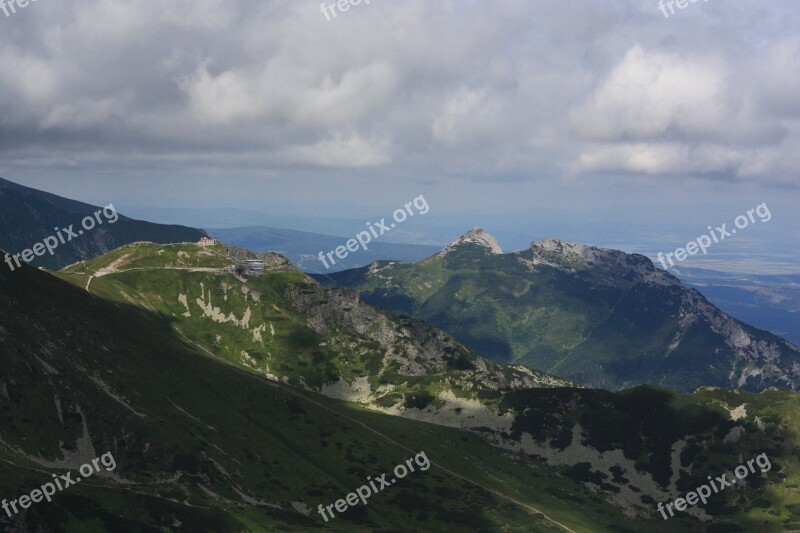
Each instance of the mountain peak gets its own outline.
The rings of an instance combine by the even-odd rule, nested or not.
[[[680,281],[668,272],[655,268],[651,260],[643,255],[616,250],[552,239],[545,239],[532,242],[528,252],[523,254],[527,258],[523,260],[533,266],[542,264],[557,268],[572,270],[590,268],[598,276],[606,276],[611,279],[626,275],[634,275],[643,281],[662,286],[681,286]]]
[[[545,239],[531,242],[530,249],[536,251],[555,252],[561,254],[573,254],[584,257],[591,251],[596,252],[614,252],[612,251],[586,245],[569,242],[556,239]]]
[[[469,244],[473,245],[477,245],[486,249],[490,254],[495,255],[503,254],[503,251],[499,245],[495,237],[488,233],[482,228],[478,227],[474,227],[442,250],[438,255],[443,256],[461,246]]]

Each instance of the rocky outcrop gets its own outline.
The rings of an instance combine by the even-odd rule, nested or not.
[[[482,228],[476,227],[471,230],[443,249],[435,256],[439,257],[443,257],[462,246],[467,245],[476,245],[485,249],[489,254],[494,255],[504,254],[495,237],[484,231]]]
[[[307,315],[309,325],[321,336],[328,337],[336,332],[345,332],[379,344],[386,354],[384,361],[384,369],[389,367],[402,376],[423,376],[458,371],[457,377],[448,378],[455,388],[466,391],[483,389],[500,390],[514,390],[530,388],[575,386],[574,384],[547,374],[522,367],[506,367],[487,361],[465,347],[445,332],[419,320],[384,312],[363,303],[356,291],[345,289],[324,289],[316,284],[309,283],[305,285],[291,285],[287,287],[285,296],[293,303],[297,310]]]

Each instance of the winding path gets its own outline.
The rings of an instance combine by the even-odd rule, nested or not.
[[[90,275],[85,287],[85,290],[91,294],[90,289],[90,285],[94,277],[102,277],[113,274],[132,272],[138,272],[164,270],[174,270],[200,272],[218,272],[226,267],[145,267],[138,268],[134,268],[121,270],[111,269],[101,269]]]

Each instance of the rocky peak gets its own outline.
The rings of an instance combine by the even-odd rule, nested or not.
[[[538,241],[531,242],[530,249],[536,252],[550,252],[565,255],[576,255],[584,259],[590,256],[595,256],[610,255],[622,252],[617,252],[613,250],[608,250],[586,245],[553,239],[546,239]]]
[[[553,239],[545,239],[532,242],[530,246],[532,258],[525,261],[533,265],[538,265],[542,264],[557,268],[565,268],[573,272],[576,268],[591,268],[597,276],[608,276],[620,279],[626,275],[632,274],[643,281],[659,285],[668,286],[680,285],[678,279],[665,271],[655,268],[651,261],[643,255],[637,254],[630,254],[622,251],[602,248]]]
[[[446,247],[436,255],[443,256],[461,246],[469,244],[481,246],[486,249],[489,254],[496,255],[504,254],[496,239],[496,238],[479,227],[475,227]]]
[[[535,255],[547,257],[560,256],[564,259],[579,259],[590,265],[596,265],[603,264],[630,267],[652,266],[651,260],[639,254],[631,254],[618,250],[601,248],[593,246],[552,239],[531,242],[530,249]]]

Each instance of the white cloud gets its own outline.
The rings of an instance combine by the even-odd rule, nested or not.
[[[60,128],[77,131],[90,127],[102,125],[112,118],[124,116],[126,108],[130,103],[130,98],[120,97],[121,98],[111,97],[97,100],[82,98],[73,102],[60,103],[51,107],[48,113],[43,119],[40,125],[43,130]]]
[[[768,17],[757,0],[742,0],[734,8],[708,2],[685,17],[665,20],[657,9],[631,0],[579,0],[570,8],[512,0],[502,3],[413,0],[364,4],[328,23],[317,5],[285,0],[258,2],[210,0],[87,0],[79,2],[39,3],[0,23],[0,150],[9,165],[29,165],[30,153],[61,152],[90,166],[92,161],[139,156],[142,161],[195,161],[195,154],[221,153],[231,172],[253,170],[252,154],[259,153],[264,174],[285,168],[315,176],[326,169],[369,168],[378,179],[393,179],[398,174],[478,181],[495,175],[510,179],[560,180],[603,179],[592,174],[626,173],[641,178],[676,174],[786,184],[797,178],[800,125],[800,17],[789,0],[772,3]]]
[[[388,163],[391,159],[389,141],[377,139],[364,139],[354,134],[346,136],[342,135],[307,146],[289,147],[286,151],[285,156],[286,162],[316,166],[338,168],[359,168],[379,166]]]
[[[783,113],[796,119],[800,112],[800,35],[795,35],[772,44],[757,63],[753,79],[762,89],[761,97],[763,106],[779,115]]]
[[[250,117],[262,115],[268,107],[269,101],[260,92],[257,81],[253,79],[245,73],[226,71],[215,76],[209,73],[207,65],[203,64],[197,70],[193,76],[179,81],[181,89],[186,95],[188,110],[191,115],[197,119],[214,123],[231,122],[237,120],[244,120]]]
[[[798,124],[798,115],[766,113],[763,98],[769,91],[778,94],[782,110],[792,109],[794,96],[784,88],[792,81],[782,70],[789,62],[782,44],[780,50],[768,50],[765,69],[758,55],[749,60],[760,65],[758,77],[753,75],[747,61],[737,68],[714,53],[703,55],[697,53],[679,54],[647,50],[637,44],[629,50],[593,93],[570,113],[571,124],[580,137],[588,140],[572,168],[578,172],[619,173],[658,175],[726,176],[730,179],[754,178],[783,184],[789,170],[784,163],[788,155],[787,136]]]
[[[730,114],[727,104],[726,82],[727,74],[725,66],[709,58],[679,57],[675,55],[647,51],[637,44],[628,51],[609,76],[587,101],[572,113],[571,118],[579,134],[594,140],[657,139],[667,135],[684,135],[700,137],[715,133],[727,120]]]
[[[486,89],[475,90],[462,87],[447,98],[444,104],[435,116],[432,126],[433,138],[447,146],[454,147],[461,143],[476,141],[490,141],[491,136],[496,135],[498,130],[503,124],[499,95],[492,94]]]
[[[0,52],[0,86],[4,86],[6,90],[0,96],[0,101],[9,104],[13,102],[23,102],[38,105],[53,97],[56,91],[56,84],[58,75],[57,70],[51,63],[42,58],[15,47],[9,47]]]

